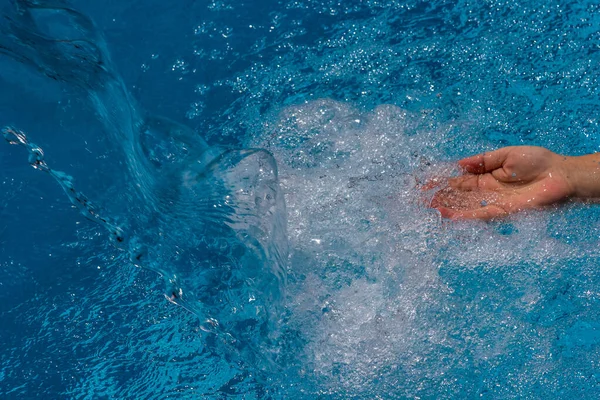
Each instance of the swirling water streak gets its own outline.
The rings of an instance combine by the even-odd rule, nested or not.
[[[284,264],[287,257],[285,206],[279,187],[276,164],[269,152],[259,149],[229,150],[209,147],[203,139],[186,128],[163,118],[142,116],[112,65],[104,41],[89,19],[60,1],[49,2],[17,1],[10,17],[0,51],[56,80],[77,86],[87,94],[111,138],[125,157],[131,181],[128,189],[134,205],[118,217],[125,222],[120,226],[103,216],[83,194],[75,189],[72,178],[49,167],[43,159],[43,151],[29,141],[24,133],[12,128],[5,128],[4,133],[8,142],[27,148],[32,166],[51,175],[61,186],[84,216],[104,226],[114,237],[117,245],[127,250],[133,263],[156,271],[164,277],[168,286],[165,295],[170,301],[181,305],[201,318],[201,329],[219,336],[215,343],[225,346],[221,350],[238,359],[238,364],[255,366],[271,362],[266,340],[277,323],[280,294],[286,282]],[[55,30],[43,30],[50,25],[39,22],[45,18],[58,20]]]

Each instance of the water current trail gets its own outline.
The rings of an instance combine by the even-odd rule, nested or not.
[[[69,7],[67,2],[57,1],[16,1],[4,29],[0,51],[25,65],[35,68],[48,77],[76,86],[86,94],[110,138],[124,158],[130,180],[127,189],[131,203],[118,218],[123,223],[119,226],[75,188],[73,180],[68,174],[50,168],[44,160],[43,150],[29,141],[25,133],[11,127],[4,128],[3,133],[8,143],[21,145],[27,149],[31,166],[53,177],[84,216],[107,229],[117,245],[128,252],[132,263],[156,271],[166,280],[166,299],[187,309],[200,317],[202,330],[217,335],[226,347],[223,351],[241,355],[240,362],[269,358],[265,334],[277,324],[280,294],[285,287],[287,250],[285,203],[279,189],[276,164],[271,154],[261,149],[228,149],[212,148],[199,136],[186,127],[160,117],[146,116],[139,110],[112,64],[105,42],[89,18]]]

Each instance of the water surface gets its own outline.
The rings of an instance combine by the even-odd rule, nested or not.
[[[506,145],[542,145],[567,155],[597,151],[598,8],[590,2],[343,2],[316,1],[244,2],[66,2],[5,1],[0,43],[1,123],[27,135],[21,146],[0,145],[2,173],[0,236],[2,305],[0,392],[5,398],[527,398],[594,397],[597,393],[599,340],[598,208],[576,204],[517,216],[495,223],[448,223],[428,207],[418,184],[433,175],[458,173],[451,162],[460,157]]]

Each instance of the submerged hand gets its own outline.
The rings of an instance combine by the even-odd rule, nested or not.
[[[574,158],[561,156],[541,147],[525,146],[508,147],[460,160],[458,164],[467,172],[463,175],[449,180],[449,186],[438,191],[431,202],[431,207],[438,209],[444,218],[457,219],[493,219],[526,209],[544,207],[564,200],[576,194],[575,182],[572,172]]]

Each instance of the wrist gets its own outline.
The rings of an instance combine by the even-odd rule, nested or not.
[[[600,154],[591,154],[583,156],[562,156],[558,155],[562,171],[567,183],[570,188],[570,193],[569,197],[584,199],[600,198]]]

